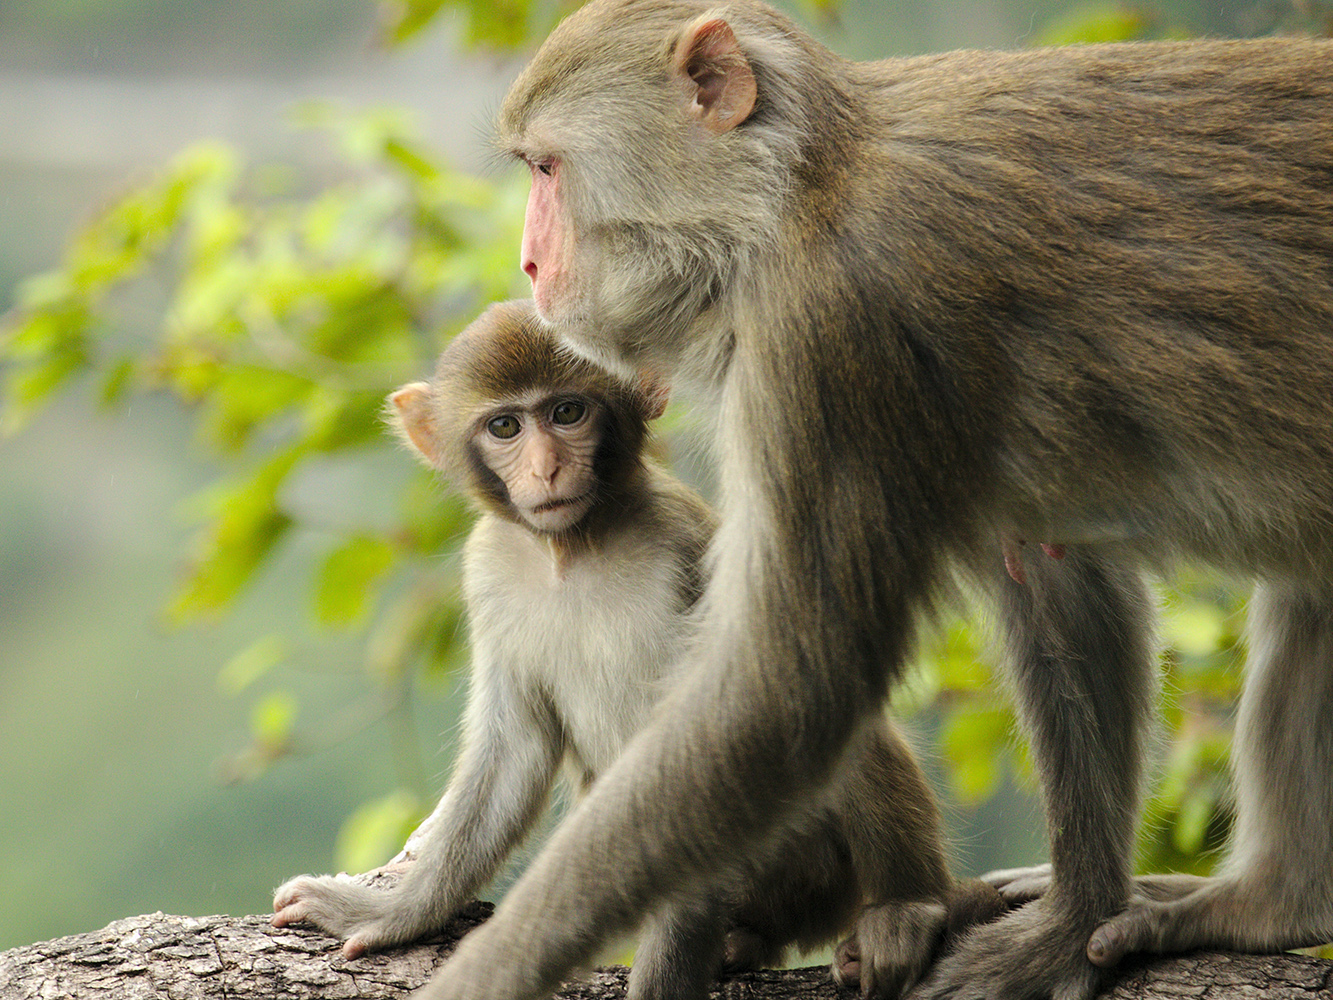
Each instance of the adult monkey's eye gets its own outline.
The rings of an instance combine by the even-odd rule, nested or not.
[[[509,439],[517,435],[521,428],[520,421],[514,415],[506,414],[491,419],[487,424],[488,433],[498,439]]]
[[[581,420],[586,412],[585,404],[577,400],[566,400],[557,404],[552,412],[552,422],[559,425],[569,425],[574,424]]]
[[[554,170],[554,161],[550,160],[542,160],[531,163],[533,169],[548,177],[553,176]]]

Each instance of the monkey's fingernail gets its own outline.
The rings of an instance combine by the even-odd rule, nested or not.
[[[1106,929],[1098,929],[1090,938],[1087,948],[1087,954],[1090,961],[1094,964],[1101,966],[1108,966],[1114,964],[1115,958],[1113,945],[1110,939],[1113,932]]]

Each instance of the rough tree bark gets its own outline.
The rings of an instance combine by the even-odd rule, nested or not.
[[[153,914],[116,921],[101,930],[0,952],[0,1000],[157,1000],[222,1000],[317,1000],[402,998],[428,978],[460,936],[489,916],[490,904],[473,903],[454,920],[441,938],[412,947],[346,962],[338,953],[336,941],[310,928],[273,929],[265,916],[193,918]],[[1203,953],[1127,964],[1104,1000],[1296,1000],[1333,999],[1333,963],[1297,955],[1256,956]],[[713,995],[718,1000],[848,1000],[855,995],[837,989],[823,967],[738,975],[720,980]],[[567,986],[558,996],[564,1000],[624,1000],[625,968],[598,969],[587,981]]]

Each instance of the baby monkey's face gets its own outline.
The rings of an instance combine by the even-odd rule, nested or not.
[[[594,503],[597,484],[593,463],[601,435],[602,413],[598,403],[585,395],[547,391],[506,400],[488,412],[475,433],[474,442],[484,462],[504,484],[515,513],[535,530],[545,533],[559,533],[577,525]]]

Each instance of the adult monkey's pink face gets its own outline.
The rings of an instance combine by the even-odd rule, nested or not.
[[[567,285],[571,264],[569,252],[574,242],[564,237],[569,225],[561,200],[559,161],[552,156],[527,162],[533,177],[526,210],[521,248],[521,268],[531,281],[534,300],[541,316],[550,321],[552,312],[568,302],[569,292]]]
[[[677,16],[664,15],[658,31],[638,13],[621,33],[620,0],[595,0],[558,27],[510,90],[498,119],[499,140],[530,169],[532,179],[521,247],[521,267],[529,277],[538,313],[582,352],[611,367],[646,369],[662,374],[677,368],[683,336],[724,279],[725,253],[742,241],[722,228],[744,218],[744,199],[735,197],[736,162],[755,159],[736,127],[750,115],[756,99],[756,81],[728,23],[704,14],[682,29]]]

